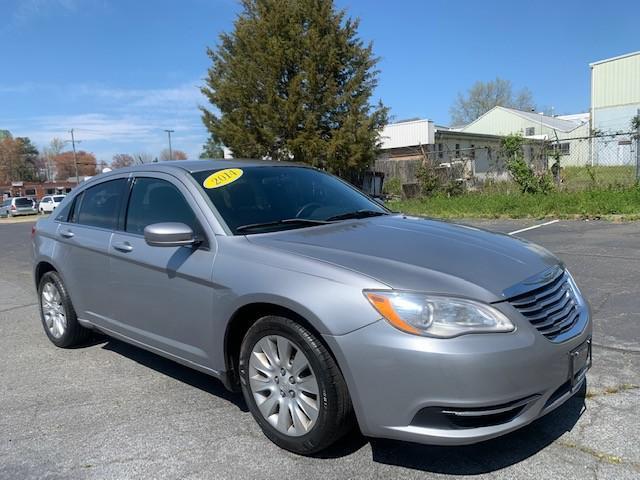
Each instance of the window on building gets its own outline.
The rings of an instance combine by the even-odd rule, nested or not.
[[[51,195],[56,193],[56,189],[54,188],[47,188],[45,193],[48,195]]]
[[[36,194],[36,189],[34,188],[27,188],[29,189],[25,189],[25,195],[28,196],[35,196]]]
[[[442,143],[438,143],[438,158],[441,159],[443,158],[443,145]]]
[[[570,155],[570,142],[567,142],[558,144],[556,143],[551,145],[551,150],[553,153],[557,152],[561,155]]]
[[[460,157],[460,144],[455,144],[455,157],[458,158]]]
[[[472,144],[470,146],[470,152],[469,156],[471,159],[475,159],[475,146],[476,145]]]
[[[535,135],[535,127],[527,127],[525,130],[525,136],[531,136]]]

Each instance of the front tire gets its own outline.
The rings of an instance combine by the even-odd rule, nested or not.
[[[333,357],[321,341],[305,327],[285,317],[269,316],[260,319],[250,328],[242,342],[239,362],[242,392],[251,412],[266,436],[278,446],[298,454],[310,455],[325,449],[349,431],[354,426],[354,417],[351,402],[345,381]]]
[[[38,290],[41,319],[45,332],[52,343],[61,348],[69,348],[85,342],[89,336],[90,331],[79,324],[77,316],[67,291],[58,273],[53,270],[44,274],[40,280]]]

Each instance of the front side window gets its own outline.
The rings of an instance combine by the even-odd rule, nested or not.
[[[115,229],[117,226],[120,203],[126,182],[124,178],[101,183],[84,191],[77,215],[77,223],[84,225],[110,229]]]
[[[220,186],[211,185],[207,180],[217,171],[211,170],[193,173],[192,175],[212,202],[230,229],[236,234],[248,234],[292,228],[299,228],[318,223],[336,221],[343,219],[387,214],[388,211],[357,190],[331,175],[311,168],[290,166],[253,166],[240,169],[243,174],[230,182]]]
[[[199,229],[195,214],[181,193],[174,185],[167,181],[155,178],[140,177],[135,179],[128,206],[125,227],[125,231],[143,236],[145,227],[151,224],[166,222],[176,222],[183,223],[191,227],[197,233]]]

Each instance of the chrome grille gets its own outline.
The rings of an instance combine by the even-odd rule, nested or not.
[[[560,335],[571,329],[579,319],[579,309],[572,289],[568,282],[567,273],[562,270],[558,270],[557,274],[546,283],[524,293],[511,297],[508,301],[539,331],[547,338],[553,341]]]

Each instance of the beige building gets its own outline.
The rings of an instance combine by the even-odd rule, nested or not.
[[[589,113],[584,113],[560,116],[550,116],[539,113],[523,111],[505,107],[496,106],[469,124],[459,129],[463,133],[482,133],[491,135],[504,136],[512,134],[520,134],[526,138],[555,143],[560,152],[562,165],[578,165],[586,163],[588,159]]]

